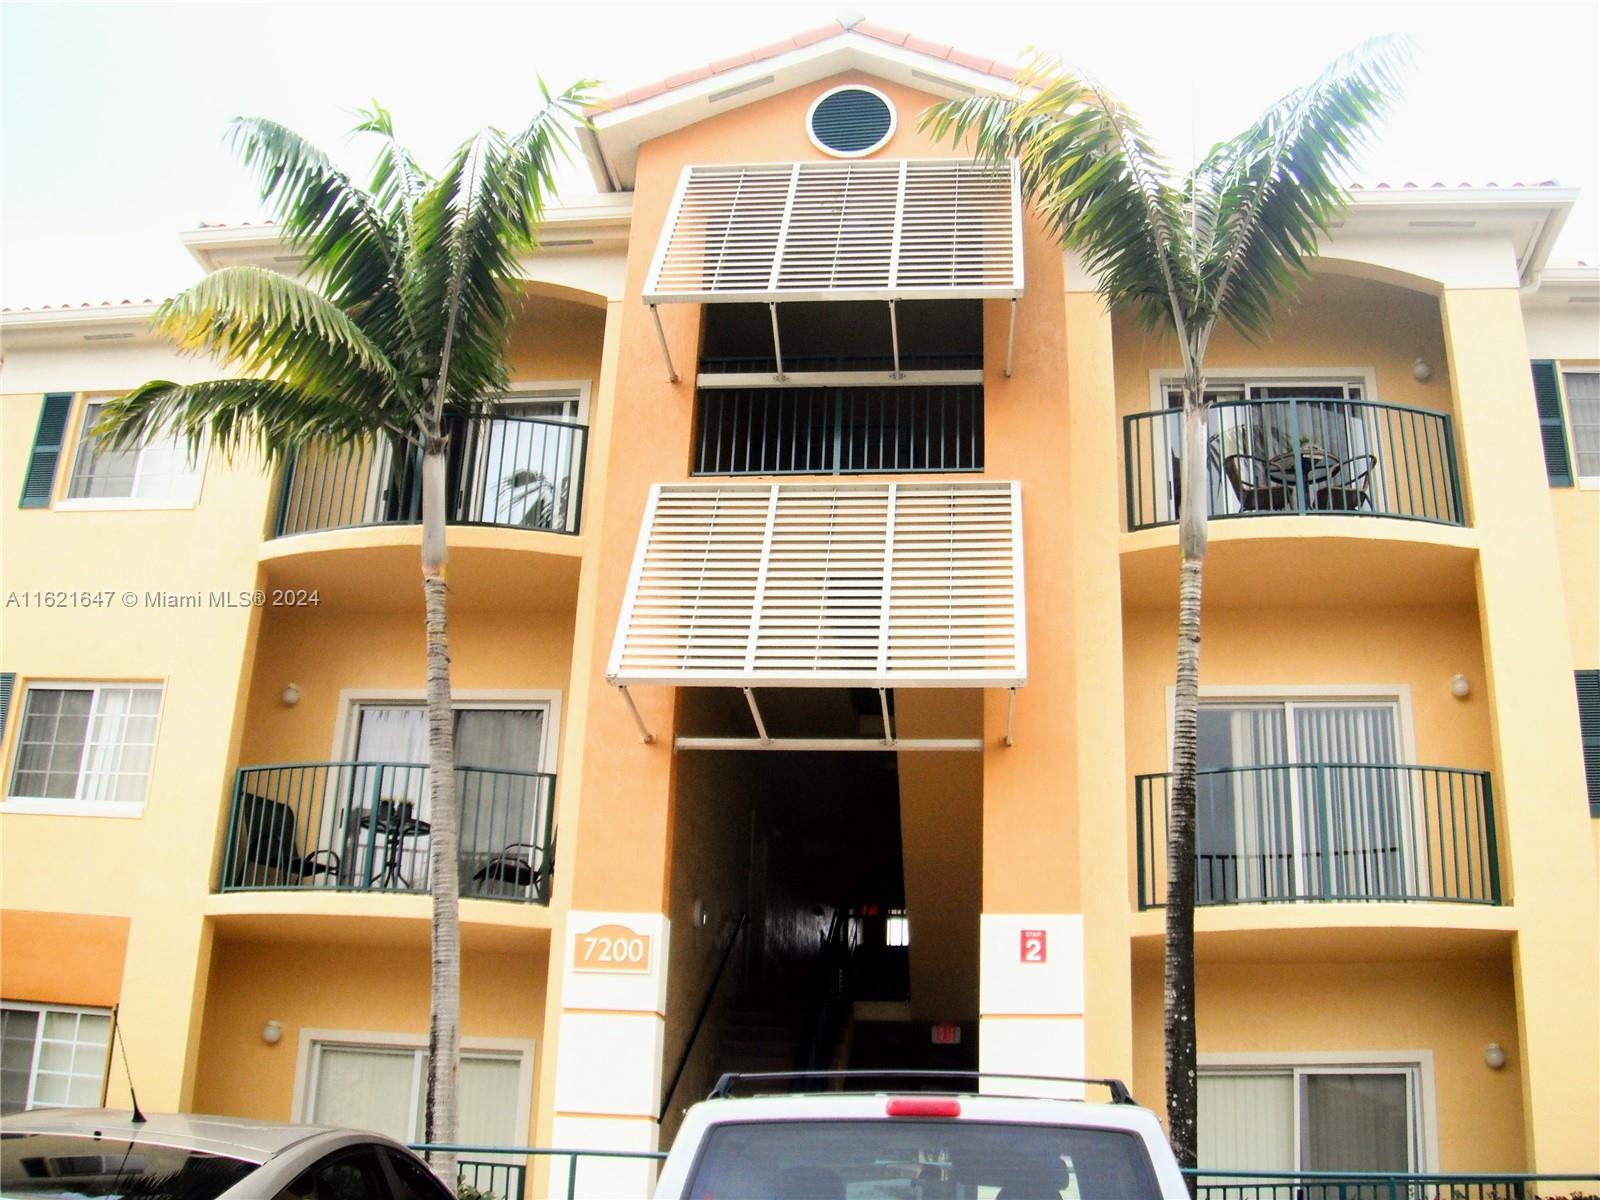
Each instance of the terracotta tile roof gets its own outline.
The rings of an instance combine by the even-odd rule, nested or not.
[[[1385,181],[1380,181],[1369,184],[1352,183],[1349,189],[1353,191],[1372,190],[1403,190],[1458,189],[1471,190],[1504,188],[1508,189],[1550,187],[1559,186],[1559,181],[1551,178],[1530,183],[1519,181],[1503,184],[1493,181],[1478,183],[1464,181],[1454,184],[1438,180],[1424,185],[1409,181],[1396,184]]]
[[[277,222],[270,220],[246,221],[200,221],[197,226],[198,229],[226,229],[256,227],[266,227],[275,226]]]
[[[836,20],[778,41],[646,84],[631,89],[618,95],[596,101],[588,110],[591,114],[612,111],[653,98],[675,88],[745,66],[778,57],[848,32],[870,38],[967,69],[1008,81],[1015,80],[1020,68],[983,56],[969,53],[952,46],[927,40],[863,20],[848,24]]]
[[[4,313],[16,313],[115,308],[129,306],[143,306],[156,304],[156,300],[147,297],[141,300],[125,299],[118,301],[110,301],[67,303],[52,305],[5,307],[0,309]]]

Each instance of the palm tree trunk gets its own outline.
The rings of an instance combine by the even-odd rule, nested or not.
[[[1165,1076],[1169,1135],[1181,1167],[1197,1166],[1197,1110],[1194,913],[1195,887],[1195,828],[1199,657],[1201,628],[1202,573],[1208,533],[1207,418],[1203,377],[1196,372],[1186,375],[1182,435],[1180,533],[1181,565],[1172,780],[1167,847],[1166,947],[1164,993]],[[1188,1183],[1193,1196],[1196,1181],[1190,1176]]]
[[[430,839],[430,888],[432,900],[431,1006],[424,1139],[429,1144],[449,1144],[457,1141],[460,1031],[460,956],[458,843],[459,821],[454,762],[452,698],[447,633],[447,599],[445,525],[446,462],[444,441],[435,437],[427,445],[423,460],[422,565],[426,612],[427,689],[426,694],[429,751]],[[453,1190],[456,1179],[455,1155],[448,1153],[430,1154],[432,1168]]]

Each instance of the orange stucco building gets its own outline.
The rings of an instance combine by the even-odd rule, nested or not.
[[[934,100],[1008,85],[1005,67],[864,23],[823,29],[617,97],[584,136],[599,195],[551,210],[527,269],[501,411],[458,431],[450,529],[451,635],[463,817],[463,1141],[656,1150],[720,1071],[810,1064],[1118,1076],[1159,1110],[1165,805],[1176,623],[1175,345],[1111,311],[1020,202],[1013,173],[979,168],[917,130]],[[1573,193],[1542,187],[1361,191],[1268,340],[1217,335],[1202,695],[1198,940],[1203,1166],[1283,1171],[1592,1172],[1600,1161],[1600,886],[1597,881],[1600,576],[1600,273],[1546,261]],[[422,629],[414,487],[403,456],[379,447],[266,468],[150,447],[118,459],[83,434],[95,399],[150,379],[206,376],[145,333],[146,306],[5,313],[3,740],[0,987],[7,1017],[6,1107],[123,1097],[123,1069],[103,1062],[113,1005],[145,1106],[366,1124],[416,1140],[428,993]],[[293,264],[271,225],[185,233],[201,266]],[[579,1194],[640,1194],[646,1166],[590,1163]],[[491,1156],[499,1188],[560,1188],[541,1166]],[[1368,1134],[1315,1138],[1358,1112]]]

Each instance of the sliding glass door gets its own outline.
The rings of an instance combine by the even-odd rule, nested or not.
[[[1198,903],[1209,904],[1354,895],[1406,895],[1409,889],[1404,874],[1412,821],[1403,774],[1393,768],[1399,761],[1399,712],[1395,701],[1307,701],[1206,701],[1200,707],[1196,815]]]

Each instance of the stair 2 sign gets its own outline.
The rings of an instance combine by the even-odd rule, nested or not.
[[[1020,961],[1024,963],[1045,963],[1047,959],[1047,938],[1046,931],[1041,929],[1022,929],[1020,933]]]
[[[607,923],[577,934],[573,970],[586,972],[648,974],[650,970],[650,937],[619,923]]]

